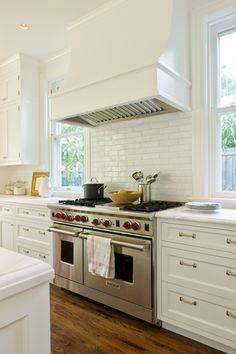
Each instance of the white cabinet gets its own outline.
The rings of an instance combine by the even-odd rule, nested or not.
[[[38,160],[38,130],[39,96],[38,65],[36,61],[23,55],[19,55],[0,65],[0,165],[33,164],[37,164]]]
[[[7,107],[0,108],[0,164],[9,163],[7,164],[13,163],[20,160],[21,153],[20,142],[20,107],[17,103]]]
[[[2,247],[6,249],[13,250],[13,251],[15,250],[14,239],[14,223],[12,222],[7,221],[3,221],[1,224],[2,243]]]
[[[26,255],[45,261],[52,265],[53,262],[52,235],[48,230],[50,223],[50,214],[48,208],[46,206],[40,206],[27,204],[5,203],[1,202],[0,205],[0,218],[2,247],[13,250]]]
[[[169,220],[158,218],[158,232],[157,249],[158,271],[157,283],[158,289],[158,318],[165,322],[215,341],[228,347],[236,349],[236,227],[218,224],[210,224],[197,222]]]

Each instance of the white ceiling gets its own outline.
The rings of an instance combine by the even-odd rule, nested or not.
[[[65,26],[75,21],[80,17],[100,6],[110,0],[6,0],[0,0],[1,9],[0,14],[0,62],[18,53],[30,55],[40,60],[48,57],[67,48],[68,46],[68,35]],[[22,23],[26,23],[30,25],[30,30],[26,31],[22,31],[17,26]]]

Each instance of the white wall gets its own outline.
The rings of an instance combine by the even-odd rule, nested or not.
[[[137,190],[137,184],[131,176],[133,172],[141,170],[147,175],[160,171],[160,175],[157,182],[152,185],[152,199],[177,200],[182,201],[192,194],[192,137],[191,115],[182,113],[175,113],[166,115],[157,116],[129,121],[110,124],[91,129],[91,176],[95,176],[107,185],[109,190],[116,190],[122,188]]]

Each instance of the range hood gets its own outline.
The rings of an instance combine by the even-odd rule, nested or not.
[[[71,46],[69,66],[60,90],[51,96],[51,120],[61,120],[94,126],[114,122],[167,113],[190,110],[190,82],[186,79],[187,71],[185,63],[188,59],[186,47],[187,45],[184,24],[186,24],[187,11],[186,0],[175,0],[173,10],[173,0],[114,0],[107,3],[69,27]],[[181,62],[184,73],[178,71],[175,66]],[[175,43],[178,38],[179,44]]]

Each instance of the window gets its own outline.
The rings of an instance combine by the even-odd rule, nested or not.
[[[89,138],[88,133],[88,128],[75,124],[66,123],[66,121],[62,122],[50,122],[51,138],[51,173],[54,190],[59,191],[77,190],[84,184],[85,176],[88,176],[89,170],[88,142]],[[50,94],[58,92],[62,83],[63,79],[61,78],[56,81],[49,82],[49,90]],[[50,109],[50,101],[49,104],[49,111]]]
[[[212,176],[210,190],[212,196],[225,196],[234,197],[236,194],[236,19],[229,18],[219,22],[211,27],[210,40],[209,46],[210,50],[210,87],[210,122],[209,126],[210,144],[210,173]]]
[[[86,132],[86,128],[79,125],[74,125],[63,122],[52,122],[52,169],[54,186],[57,189],[71,189],[83,186],[84,181],[85,171],[85,148]]]

